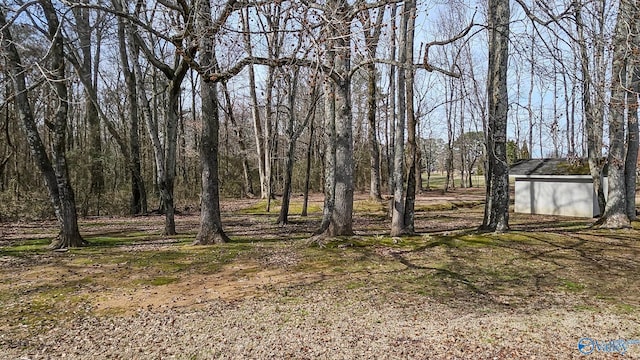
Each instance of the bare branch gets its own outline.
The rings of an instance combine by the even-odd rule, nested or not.
[[[437,67],[429,64],[429,51],[430,47],[435,46],[441,46],[450,44],[459,40],[467,36],[474,27],[480,25],[475,23],[474,24],[475,12],[468,26],[459,33],[453,37],[445,40],[437,41],[433,41],[425,44],[425,51],[423,60],[423,64],[424,69],[430,72],[435,71],[443,73],[452,77],[454,73]],[[458,73],[455,77],[461,77]]]
[[[275,67],[279,67],[289,65],[296,65],[300,66],[321,68],[326,72],[332,74],[332,70],[314,61],[288,57],[276,59],[272,59],[261,57],[250,56],[243,59],[227,70],[223,72],[202,74],[205,82],[219,82],[226,81],[238,74],[248,65],[262,65]]]
[[[557,23],[560,20],[567,17],[572,11],[573,5],[574,7],[574,2],[571,3],[568,8],[558,15],[554,15],[546,4],[537,1],[545,10],[546,15],[549,16],[549,20],[546,21],[535,15],[523,0],[515,0],[521,7],[529,19],[530,19],[534,22],[539,24],[543,26],[547,26],[553,23]]]

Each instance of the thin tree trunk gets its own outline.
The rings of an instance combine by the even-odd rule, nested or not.
[[[305,176],[304,189],[303,202],[301,216],[308,216],[308,205],[310,186],[311,168],[313,141],[315,129],[315,111],[314,113],[314,117],[311,119],[309,133],[309,141],[306,153],[306,161]]]
[[[369,197],[375,200],[381,200],[380,148],[377,137],[377,96],[376,67],[374,62],[367,64],[367,108],[368,136],[370,155],[370,186]],[[371,20],[373,10],[369,10],[361,13],[361,20],[367,31],[365,35],[365,40],[368,58],[372,60],[375,58],[382,27],[382,22],[384,18],[382,11],[378,13],[375,23]]]
[[[120,18],[118,20],[118,33],[120,58],[123,69],[123,75],[127,89],[127,97],[128,111],[130,126],[129,142],[130,154],[128,164],[131,176],[131,186],[130,213],[133,215],[147,213],[147,196],[141,169],[141,157],[140,150],[138,100],[136,80],[136,73],[131,70],[126,42],[125,43],[126,35],[124,20]],[[113,4],[118,4],[118,0],[114,0]]]
[[[575,11],[575,18],[578,36],[578,45],[580,49],[580,60],[582,76],[582,96],[584,116],[585,117],[584,124],[587,136],[587,155],[595,193],[597,194],[600,215],[604,214],[606,203],[602,182],[602,170],[604,165],[602,160],[603,126],[603,121],[601,112],[595,104],[593,104],[591,87],[594,83],[591,70],[589,64],[589,57],[587,47],[587,40],[584,35],[584,26],[582,18],[582,1],[577,1],[574,7]],[[595,51],[596,60],[602,57],[603,45],[598,42]],[[603,99],[599,95],[595,95],[598,100]],[[596,67],[596,71],[600,70],[600,67]],[[596,89],[597,94],[601,93]]]
[[[256,90],[255,72],[252,64],[248,66],[249,90],[252,104],[251,111],[253,120],[256,148],[261,189],[261,199],[267,199],[267,187],[264,149],[263,147],[264,141],[263,128],[260,116],[259,105]],[[242,12],[243,32],[245,43],[245,50],[250,57],[252,54],[251,34],[248,19],[249,17],[248,8]]]
[[[638,93],[640,93],[640,88],[638,78],[638,67],[635,68],[636,78],[634,88],[635,93],[631,92],[628,93],[628,113],[627,124],[628,128],[627,135],[627,150],[625,164],[625,175],[626,197],[626,212],[629,220],[633,221],[637,220],[636,207],[637,164],[638,158],[639,137],[638,116]]]
[[[90,91],[90,88],[95,88],[95,84],[93,80],[94,76],[92,72],[93,67],[92,46],[92,32],[89,20],[90,15],[89,9],[80,7],[74,7],[73,10],[81,53],[78,57],[79,65],[77,68],[79,76],[83,77],[83,83],[89,86],[85,91],[85,120],[88,125],[89,133],[89,144],[90,172],[90,186],[87,197],[91,198],[95,196],[95,211],[98,216],[100,212],[101,200],[101,196],[104,191],[105,183],[102,159],[102,144],[100,126],[100,119],[97,107],[97,91]],[[98,42],[97,55],[100,51]]]
[[[388,110],[391,114],[389,121],[390,127],[388,134],[387,161],[388,167],[388,185],[390,194],[394,194],[395,190],[394,180],[395,182],[395,172],[394,167],[395,161],[395,157],[394,153],[395,149],[396,127],[397,118],[396,107],[396,95],[397,91],[396,86],[396,65],[390,65],[389,76],[389,81]],[[390,34],[390,59],[393,63],[396,59],[397,46],[396,41],[397,34],[396,23],[397,3],[391,4],[391,12],[390,16],[392,23]],[[390,214],[392,214],[393,206],[390,210]]]

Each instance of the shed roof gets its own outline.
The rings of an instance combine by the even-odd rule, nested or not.
[[[544,159],[533,159],[521,160],[513,164],[510,169],[509,174],[519,176],[544,175],[565,175],[590,175],[589,165],[587,159],[577,158],[579,159],[555,158],[546,158]]]

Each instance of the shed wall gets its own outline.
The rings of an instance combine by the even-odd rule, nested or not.
[[[594,193],[591,179],[579,178],[574,179],[570,178],[555,179],[549,176],[548,178],[516,178],[515,185],[515,212],[523,213],[557,215],[583,217],[593,217],[599,215],[599,208],[597,202],[597,198]]]

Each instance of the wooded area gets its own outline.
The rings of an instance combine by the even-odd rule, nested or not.
[[[519,0],[455,1],[442,4],[412,1],[250,1],[168,0],[146,1],[99,0],[65,1],[42,0],[29,2],[9,1],[0,6],[1,52],[0,221],[56,216],[61,231],[50,247],[57,249],[86,245],[78,226],[78,216],[165,214],[164,235],[176,235],[175,211],[200,210],[199,244],[227,242],[219,206],[222,198],[260,197],[270,212],[273,198],[282,197],[278,223],[287,226],[292,194],[303,194],[305,215],[309,192],[324,192],[323,219],[315,233],[318,238],[353,235],[354,193],[367,192],[374,201],[390,198],[390,235],[414,234],[415,195],[430,188],[431,173],[447,174],[443,190],[473,186],[474,177],[482,176],[487,195],[481,231],[501,232],[509,230],[509,164],[518,159],[533,157],[587,158],[604,215],[598,222],[608,228],[628,227],[636,217],[635,199],[638,151],[638,95],[640,91],[640,5],[637,0],[544,2]],[[608,191],[606,202],[601,179],[607,163]]]

